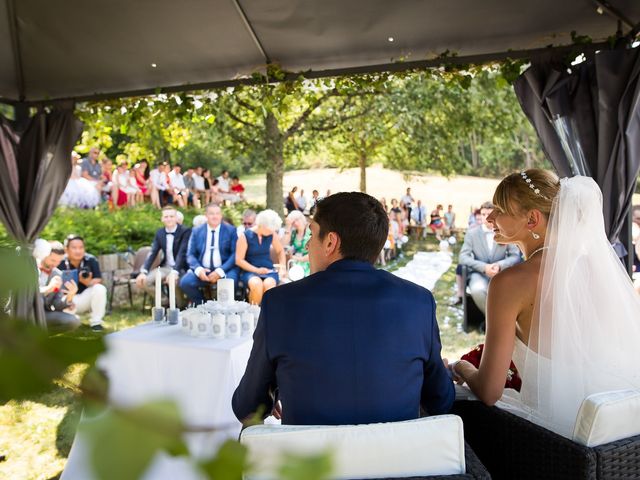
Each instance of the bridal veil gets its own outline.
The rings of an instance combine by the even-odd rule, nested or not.
[[[631,388],[640,390],[640,296],[635,292],[631,280],[606,237],[602,209],[602,195],[598,186],[590,177],[562,178],[559,192],[553,204],[548,226],[537,293],[537,300],[524,365],[524,371],[520,372],[523,380],[520,398],[532,421],[571,439],[577,414],[583,399],[592,393]]]

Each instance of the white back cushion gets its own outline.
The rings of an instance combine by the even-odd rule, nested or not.
[[[463,423],[461,419],[454,415],[442,415],[401,422],[342,426],[312,426],[260,425],[249,427],[242,432],[240,441],[249,449],[249,459],[255,468],[244,478],[256,480],[277,479],[277,470],[283,462],[283,455],[287,453],[299,456],[310,455],[330,451],[333,468],[332,478],[339,479],[401,477],[460,474],[465,473]]]
[[[583,402],[578,413],[574,431],[573,440],[589,447],[601,445],[640,434],[640,391],[634,390],[620,390],[593,394],[587,397]]]

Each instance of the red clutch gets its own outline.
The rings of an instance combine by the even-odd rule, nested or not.
[[[515,365],[511,360],[510,366],[507,372],[507,377],[505,383],[505,388],[510,388],[520,392],[522,381]],[[481,358],[484,347],[484,344],[480,344],[472,350],[461,357],[461,359],[469,362],[477,368],[479,368]]]

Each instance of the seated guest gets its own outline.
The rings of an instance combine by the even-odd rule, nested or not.
[[[178,213],[173,206],[165,206],[162,210],[161,220],[164,226],[157,231],[154,238],[151,251],[136,279],[136,283],[139,288],[143,288],[151,296],[155,295],[156,270],[150,270],[158,254],[162,252],[163,257],[159,267],[163,283],[167,281],[167,276],[173,271],[176,276],[183,274],[187,269],[186,258],[186,252],[191,230],[182,226],[178,221]],[[178,307],[182,307],[181,303],[182,295],[177,292],[176,296]]]
[[[172,198],[174,203],[182,207],[186,206],[188,201],[189,192],[185,184],[183,175],[181,172],[181,165],[175,164],[173,168],[167,175],[169,180],[169,184],[171,188]]]
[[[440,215],[440,211],[443,209],[442,205],[438,204],[435,209],[431,212],[430,217],[430,222],[429,227],[433,232],[438,240],[441,241],[445,226]]]
[[[312,192],[312,197],[310,202],[309,215],[313,216],[315,212],[316,207],[317,203],[322,199],[319,196],[319,191],[315,189]]]
[[[459,264],[467,266],[471,272],[469,276],[469,286],[470,294],[478,308],[484,313],[486,312],[486,301],[489,281],[501,271],[520,262],[520,256],[518,248],[512,244],[497,244],[494,240],[494,232],[492,226],[487,223],[487,218],[495,208],[491,202],[485,202],[480,209],[482,221],[481,227],[467,230],[459,255]]]
[[[207,217],[204,215],[200,214],[193,217],[192,223],[192,227],[194,228],[204,224],[207,223]]]
[[[453,210],[453,206],[449,203],[447,211],[443,214],[445,227],[445,235],[450,235],[455,227],[455,220],[456,216]]]
[[[419,226],[426,226],[426,221],[427,217],[426,212],[426,207],[423,205],[421,200],[418,200],[416,206],[412,210],[412,220],[414,220],[415,224]]]
[[[308,245],[311,235],[311,233],[307,219],[301,211],[293,211],[287,215],[285,222],[285,234],[283,239],[283,243],[290,246],[290,258],[304,269],[305,276],[309,276],[310,270],[308,251]]]
[[[304,212],[307,206],[307,202],[306,198],[304,194],[304,190],[300,189],[298,196],[296,197],[296,201],[298,205],[298,209],[300,212]]]
[[[203,197],[204,201],[203,204],[206,205],[214,201],[213,198],[213,193],[212,188],[213,184],[213,180],[211,177],[211,173],[209,169],[203,169],[202,174],[202,178],[203,190],[204,194]],[[219,201],[214,203],[220,203]]]
[[[222,222],[222,211],[219,205],[211,203],[205,207],[207,223],[193,228],[187,249],[187,263],[190,270],[180,279],[180,287],[192,303],[200,304],[204,302],[204,297],[201,288],[213,285],[221,278],[229,278],[237,282],[237,268],[235,264],[237,235],[236,230],[233,226]]]
[[[195,208],[200,209],[200,202],[199,193],[196,188],[195,177],[194,178],[195,173],[193,168],[188,168],[186,173],[183,176],[183,181],[186,188],[186,194],[185,203],[187,204],[191,203]]]
[[[236,264],[242,271],[239,277],[249,289],[249,303],[258,305],[261,303],[263,295],[266,291],[276,286],[279,280],[278,271],[274,270],[274,265],[271,259],[271,246],[279,258],[280,268],[286,267],[286,259],[283,247],[277,233],[283,221],[274,210],[264,210],[256,216],[255,226],[246,230],[243,234],[239,235],[236,250]]]
[[[211,181],[210,192],[210,197],[211,199],[209,203],[223,204],[224,200],[223,195],[220,191],[218,178],[216,178]]]
[[[233,176],[231,182],[230,191],[234,194],[241,200],[245,200],[244,194],[245,190],[245,187],[240,183],[239,178],[238,176]]]
[[[403,214],[404,216],[404,211],[399,207],[397,199],[391,199],[391,207],[389,210],[389,214],[393,213],[393,215],[391,215],[392,219],[399,222],[399,226],[401,226],[402,220]],[[402,233],[404,233],[403,230]]]
[[[454,399],[454,388],[440,355],[441,348],[433,296],[429,291],[415,284],[373,267],[388,234],[388,218],[379,202],[368,194],[338,193],[319,202],[311,225],[312,235],[309,245],[311,276],[273,289],[265,294],[251,352],[245,373],[233,396],[232,405],[237,419],[244,420],[256,413],[281,415],[283,424],[316,425],[359,424],[400,421],[419,418],[421,406],[429,415],[448,413]]]
[[[295,186],[294,186],[285,199],[285,208],[287,209],[287,213],[288,213],[295,210],[299,210],[299,206],[297,202],[297,197],[296,193],[299,187]]]
[[[243,234],[246,229],[252,228],[255,224],[256,216],[256,212],[252,209],[247,209],[243,212],[242,219],[242,224],[237,227],[237,232],[239,236],[242,232]]]
[[[58,266],[59,270],[78,270],[78,293],[74,296],[72,301],[78,314],[90,311],[90,326],[93,331],[104,331],[103,320],[106,311],[107,295],[107,289],[102,283],[101,271],[97,260],[94,256],[86,253],[83,237],[73,234],[65,239],[65,257]]]
[[[47,242],[43,240],[38,240],[35,245],[38,250],[37,242],[44,242],[46,249],[37,260],[39,265],[39,280],[40,292],[43,297],[45,316],[48,332],[57,333],[74,330],[80,325],[80,319],[75,315],[67,311],[73,308],[73,298],[79,289],[75,281],[69,280],[63,284],[62,273],[57,267],[64,258],[64,246],[59,242]]]
[[[205,205],[209,203],[207,198],[206,191],[209,187],[208,185],[205,189],[205,180],[203,176],[204,169],[201,167],[196,167],[193,172],[192,176],[196,193],[200,202]]]
[[[396,213],[392,208],[389,213],[390,225],[390,230],[393,236],[394,249],[402,248],[402,246],[409,240],[404,234],[404,230],[403,223],[401,219],[403,213]]]

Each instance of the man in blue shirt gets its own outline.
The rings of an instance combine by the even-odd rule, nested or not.
[[[274,288],[265,294],[252,350],[245,374],[233,396],[233,411],[241,422],[259,411],[264,418],[272,412],[282,418],[283,424],[318,425],[360,424],[418,419],[422,410],[429,414],[448,413],[454,399],[454,387],[441,359],[441,347],[433,297],[428,290],[373,267],[388,235],[388,218],[380,203],[369,195],[354,192],[335,194],[319,202],[311,227],[312,236],[308,245],[312,275],[302,280]]]

